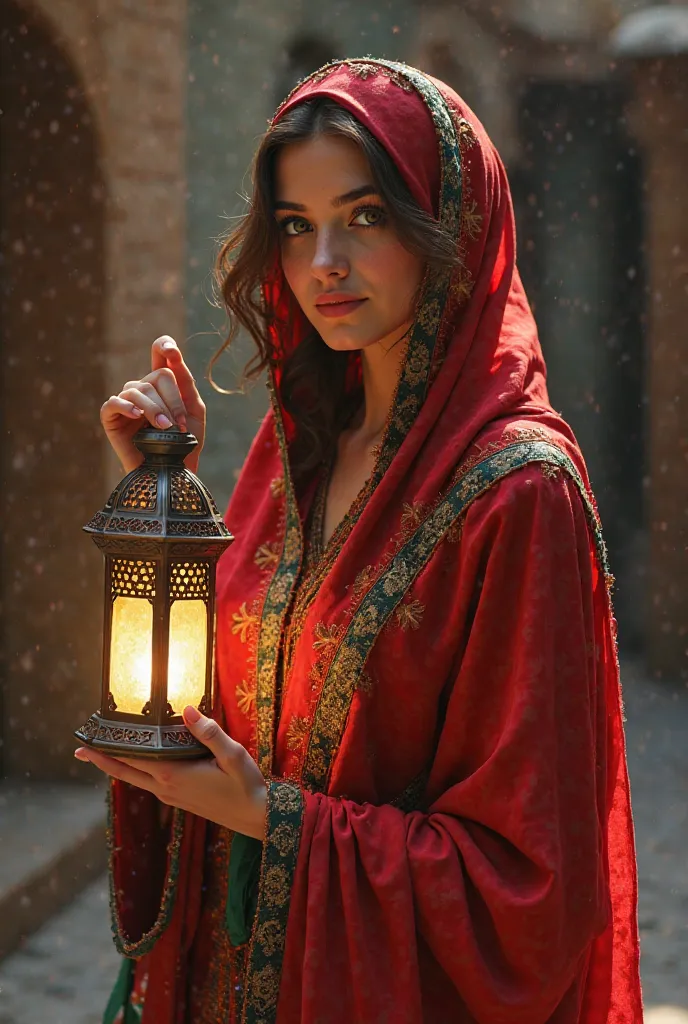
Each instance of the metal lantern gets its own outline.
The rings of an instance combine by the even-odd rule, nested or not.
[[[76,732],[77,739],[109,754],[151,758],[196,758],[209,753],[183,724],[182,711],[189,703],[206,714],[212,707],[215,575],[218,558],[233,540],[208,489],[184,466],[184,460],[198,443],[193,434],[144,428],[135,435],[134,443],[144,456],[144,462],[119,483],[104,506],[84,528],[105,556],[104,634],[101,708]]]

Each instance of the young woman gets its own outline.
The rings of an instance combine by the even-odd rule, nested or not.
[[[513,212],[504,167],[476,117],[448,87],[405,65],[367,59],[338,62],[310,76],[280,107],[257,152],[252,207],[220,256],[219,275],[227,309],[256,341],[259,367],[267,367],[272,399],[225,517],[236,539],[219,566],[217,645],[218,704],[210,720],[187,708],[184,719],[216,759],[188,765],[113,760],[89,749],[78,752],[112,777],[112,888],[116,943],[126,959],[105,1019],[158,1024],[228,1022],[442,1024],[636,1024],[642,1017],[638,970],[635,861],[606,554],[582,456],[570,429],[549,405],[541,348],[516,267]],[[153,370],[104,404],[102,422],[126,470],[139,461],[130,439],[142,421],[192,430],[203,441],[206,411],[176,344],[164,337],[153,344]],[[169,833],[161,817],[165,804],[176,808]]]

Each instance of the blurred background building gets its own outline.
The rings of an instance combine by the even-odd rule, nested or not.
[[[147,4],[124,0],[5,0],[2,8],[0,193],[1,319],[0,360],[1,472],[0,623],[1,775],[39,780],[79,775],[70,731],[92,712],[100,691],[101,556],[80,531],[119,476],[97,423],[101,402],[147,370],[150,343],[163,332],[185,342],[186,354],[199,380],[220,340],[223,317],[209,302],[216,239],[242,210],[251,156],[273,108],[298,79],[333,57],[371,54],[404,60],[449,82],[486,124],[508,167],[517,212],[521,271],[536,315],[549,368],[552,401],[574,426],[589,464],[615,571],[622,651],[644,656],[652,673],[688,680],[687,518],[688,514],[688,366],[684,324],[688,311],[688,198],[685,186],[688,137],[688,10],[684,4],[648,6],[625,0],[503,0],[498,9],[479,0],[233,0],[161,0]],[[226,502],[268,400],[261,386],[240,397],[220,395],[203,386],[211,420],[200,473],[221,503]],[[231,389],[251,350],[246,344],[216,369],[217,382]]]

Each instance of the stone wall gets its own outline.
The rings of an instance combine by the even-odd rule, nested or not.
[[[101,436],[97,410],[130,377],[147,372],[149,343],[162,332],[184,335],[185,139],[186,38],[185,5],[179,0],[142,5],[130,0],[84,4],[79,0],[37,0],[4,6],[2,80],[3,111],[0,168],[0,218],[3,265],[0,406],[3,445],[0,453],[2,545],[0,552],[2,739],[2,773],[15,777],[54,778],[78,774],[71,733],[99,703],[102,560],[80,528],[103,501],[119,472]]]

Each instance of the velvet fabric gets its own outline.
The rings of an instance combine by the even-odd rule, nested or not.
[[[275,118],[314,96],[328,96],[352,112],[383,143],[419,204],[455,233],[462,266],[426,283],[376,468],[313,571],[304,572],[305,526],[315,483],[294,483],[288,455],[294,429],[280,401],[281,365],[307,329],[282,277],[278,261],[266,271],[265,300],[276,312],[270,377],[272,402],[247,458],[225,519],[236,538],[218,569],[217,671],[220,699],[216,714],[255,757],[271,784],[256,920],[249,946],[232,949],[219,933],[227,915],[205,897],[196,910],[203,875],[189,835],[198,824],[182,821],[178,865],[162,883],[158,859],[156,892],[174,886],[177,898],[161,938],[142,955],[136,970],[144,1024],[172,1024],[197,1005],[194,1022],[235,1020],[311,1024],[359,1021],[398,1024],[633,1024],[642,1020],[636,916],[636,871],[608,566],[585,465],[571,430],[550,405],[537,330],[516,269],[514,217],[506,174],[498,155],[473,112],[447,86],[401,64],[365,60],[340,62],[312,76],[289,97]],[[140,854],[134,834],[120,827],[113,869],[121,880]],[[238,997],[226,1009],[208,965],[223,958]],[[151,907],[127,924],[130,956],[151,925]],[[352,352],[349,381],[360,386],[360,355]],[[292,617],[306,587],[314,593]]]

